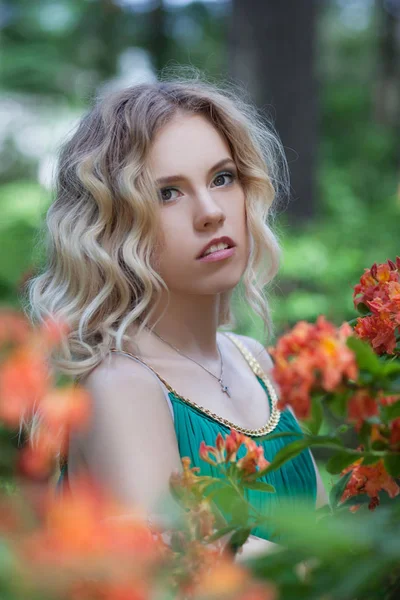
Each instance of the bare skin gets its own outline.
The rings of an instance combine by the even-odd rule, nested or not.
[[[239,179],[229,146],[223,136],[202,116],[182,115],[161,129],[153,142],[148,164],[155,180],[180,173],[185,177],[160,185],[160,238],[162,245],[156,258],[157,269],[166,282],[171,297],[163,299],[151,324],[162,337],[216,375],[220,373],[219,343],[224,363],[224,381],[231,391],[231,398],[222,392],[218,381],[196,364],[178,353],[148,330],[138,335],[135,324],[128,331],[132,344],[127,343],[126,350],[135,354],[155,370],[181,395],[241,427],[260,428],[269,420],[269,409],[266,395],[243,356],[230,340],[217,331],[221,293],[234,289],[241,279],[248,261],[249,243],[246,222],[245,193]],[[71,439],[69,466],[70,484],[83,465],[97,474],[128,504],[133,502],[155,510],[157,496],[166,492],[170,472],[181,467],[172,419],[157,381],[139,364],[122,355],[114,355],[108,365],[102,364],[90,373],[85,383],[95,400],[96,411],[91,429],[85,437]],[[196,258],[205,245],[214,238],[229,236],[236,244],[235,255],[214,263],[199,262]],[[267,375],[272,367],[271,359],[259,343],[249,338],[242,339],[257,358]],[[242,559],[276,545],[254,537],[245,546]],[[211,168],[224,159],[230,159],[223,167]],[[319,504],[324,504],[322,487]]]

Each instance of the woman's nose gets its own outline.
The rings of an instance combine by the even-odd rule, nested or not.
[[[215,200],[210,193],[206,193],[196,198],[196,204],[194,224],[196,229],[202,230],[206,228],[214,227],[218,225],[222,225],[226,219],[225,213]]]

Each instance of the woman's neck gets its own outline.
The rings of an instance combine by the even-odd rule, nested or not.
[[[220,300],[220,295],[198,296],[188,295],[184,296],[170,293],[169,302],[167,306],[167,299],[162,298],[152,315],[148,325],[149,329],[154,327],[154,332],[184,353],[195,359],[217,359],[219,355],[217,345],[217,334]]]

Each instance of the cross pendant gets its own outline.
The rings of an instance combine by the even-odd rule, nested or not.
[[[222,392],[227,394],[229,398],[230,396],[231,398],[229,391],[228,386],[224,385],[223,386],[222,380],[219,380]]]

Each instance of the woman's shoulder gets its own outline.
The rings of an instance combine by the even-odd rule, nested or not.
[[[108,402],[110,396],[114,397],[118,396],[119,400],[118,404],[122,406],[125,401],[131,403],[135,397],[139,399],[144,397],[148,398],[152,398],[154,402],[160,402],[164,403],[164,394],[160,383],[151,371],[142,363],[134,358],[130,357],[127,353],[110,352],[103,360],[82,379],[81,385],[87,389],[97,403]]]

